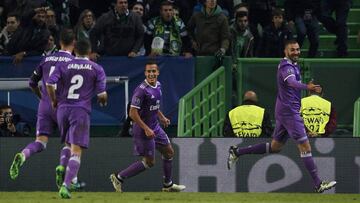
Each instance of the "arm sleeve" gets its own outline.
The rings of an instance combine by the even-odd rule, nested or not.
[[[95,25],[92,30],[91,28],[90,35],[90,39],[92,50],[92,52],[99,52],[98,47],[98,42],[100,39],[103,32],[103,30],[106,18],[105,15],[103,15],[97,20]]]
[[[136,37],[134,45],[132,51],[136,53],[138,52],[143,44],[144,38],[144,27],[141,19],[136,13],[135,15],[135,33]]]
[[[228,114],[227,113],[225,120],[224,119],[223,132],[223,137],[236,137],[233,131],[230,121]]]
[[[336,130],[337,126],[337,115],[335,109],[336,108],[331,107],[331,111],[329,121],[326,125],[325,130],[325,136],[329,136],[331,134]]]
[[[43,59],[37,67],[36,67],[31,76],[29,80],[29,86],[33,88],[38,87],[38,82],[41,80],[42,76],[42,65],[44,62],[44,61]]]
[[[220,33],[221,37],[221,48],[224,48],[226,52],[228,50],[230,42],[229,41],[230,34],[229,31],[229,27],[228,22],[226,17],[224,15],[224,20],[222,24],[221,25],[221,35]]]
[[[102,67],[100,65],[100,67],[97,72],[96,85],[96,94],[98,95],[106,92],[106,75]]]
[[[270,137],[272,135],[273,131],[272,123],[271,122],[269,113],[265,110],[264,115],[263,121],[262,124],[262,135],[260,136],[265,137]]]
[[[54,85],[60,80],[61,76],[61,70],[63,66],[58,66],[60,67],[55,68],[54,72],[52,73],[46,82],[47,85]]]
[[[131,103],[131,107],[133,107],[137,109],[141,109],[141,107],[145,97],[144,89],[143,89],[139,87],[137,87],[134,92],[133,96],[132,97]]]
[[[287,80],[286,79],[288,85],[296,89],[306,90],[307,89],[307,85],[300,82],[295,79],[295,77],[288,77]]]

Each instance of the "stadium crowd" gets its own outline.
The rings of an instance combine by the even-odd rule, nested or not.
[[[347,47],[347,17],[351,4],[351,0],[336,1],[328,0],[283,0],[280,9],[277,0],[194,0],[190,1],[170,0],[116,0],[94,1],[68,0],[63,1],[51,0],[0,0],[0,55],[14,56],[14,63],[20,63],[24,57],[46,55],[53,53],[59,48],[59,33],[62,28],[69,27],[75,29],[77,39],[86,39],[91,42],[93,51],[90,58],[94,60],[101,56],[124,56],[133,57],[146,55],[155,56],[161,55],[172,56],[182,55],[188,57],[200,55],[205,56],[216,56],[220,58],[226,55],[234,57],[283,57],[283,44],[285,40],[296,39],[302,47],[306,36],[310,44],[307,57],[318,57],[320,21],[329,32],[336,35],[335,43],[338,58],[348,56]],[[332,19],[332,12],[336,12],[336,19]]]

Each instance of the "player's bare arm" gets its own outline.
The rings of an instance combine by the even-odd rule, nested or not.
[[[140,117],[139,112],[138,114],[138,109],[137,109],[133,107],[131,107],[130,110],[129,115],[133,121],[137,124],[144,130],[147,137],[149,138],[153,138],[155,135],[152,129],[150,129]]]
[[[57,106],[57,100],[55,92],[55,88],[54,85],[48,84],[46,85],[47,91],[51,100],[52,106],[55,109]]]
[[[31,87],[32,92],[40,99],[41,99],[42,95],[41,96],[41,91],[39,87]]]
[[[169,119],[166,117],[165,117],[163,113],[159,110],[157,114],[158,114],[159,119],[161,123],[164,127],[168,127],[170,124],[170,119]]]

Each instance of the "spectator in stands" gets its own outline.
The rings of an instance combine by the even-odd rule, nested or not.
[[[302,48],[302,46],[306,35],[307,36],[310,44],[308,55],[311,58],[316,57],[318,51],[319,43],[319,32],[320,30],[318,18],[319,14],[319,2],[312,0],[285,0],[284,5],[286,14],[290,27],[296,27],[297,33],[297,41]]]
[[[173,8],[173,4],[167,1],[163,1],[160,7],[160,16],[153,18],[148,22],[146,31],[145,46],[151,56],[165,55],[172,56],[178,56],[183,54],[186,57],[191,57],[191,45],[189,37],[186,30],[185,25],[181,19],[174,17]]]
[[[180,18],[180,8],[177,6],[173,5],[173,13],[174,17],[179,18]]]
[[[234,14],[234,1],[232,0],[217,0],[218,5],[221,7],[224,13],[224,15],[228,17],[228,19],[231,19],[235,17],[233,14]]]
[[[96,24],[90,33],[90,40],[92,45],[93,51],[90,57],[92,60],[96,60],[101,52],[106,55],[135,57],[139,51],[143,43],[144,29],[142,21],[140,16],[128,10],[128,4],[127,0],[117,0],[115,5],[113,9],[106,13],[101,16],[98,20]],[[99,47],[97,42],[101,42],[101,46]],[[100,48],[103,47],[103,50]]]
[[[48,43],[43,53],[42,52],[42,56],[47,56],[54,53],[58,51],[57,45],[56,45],[54,37],[51,35],[50,34],[48,41]]]
[[[61,28],[57,23],[56,19],[56,15],[53,9],[47,9],[46,12],[46,25],[48,29],[53,37],[55,41],[56,45],[59,45],[59,36],[61,29]]]
[[[193,9],[197,2],[197,0],[166,0],[177,7],[178,7],[181,12],[179,14],[181,15],[179,16],[184,22],[188,22],[193,13]],[[145,12],[146,14],[145,19],[148,20],[152,18],[156,17],[160,15],[159,10],[160,12],[160,7],[161,3],[165,0],[137,0],[138,2],[142,2],[145,6]]]
[[[336,112],[331,102],[323,98],[323,88],[320,93],[313,91],[308,91],[309,96],[302,99],[301,102],[301,107],[300,112],[302,117],[304,121],[304,124],[306,128],[308,136],[315,137],[326,137],[335,131],[337,126]]]
[[[20,122],[20,116],[18,115],[14,115],[11,107],[7,105],[1,105],[0,108],[0,137],[7,136],[29,136],[30,132],[30,126],[24,122]]]
[[[243,2],[247,4],[249,9],[249,21],[255,25],[256,28],[259,23],[263,28],[271,24],[271,18],[273,9],[276,7],[276,0],[244,0]]]
[[[77,23],[74,29],[76,34],[76,39],[79,40],[86,40],[90,41],[90,33],[93,28],[95,25],[95,18],[94,14],[91,10],[87,9],[85,9],[80,15]]]
[[[244,0],[243,2],[247,4],[249,11],[249,26],[252,33],[254,37],[254,49],[256,50],[260,49],[259,45],[261,41],[262,33],[264,28],[271,24],[271,18],[273,9],[276,7],[276,0]]]
[[[272,19],[272,24],[266,27],[265,27],[259,48],[258,49],[258,56],[263,57],[284,57],[284,54],[283,49],[285,41],[293,38],[290,30],[287,25],[284,21],[284,17],[283,12],[281,9],[275,9],[273,10]]]
[[[132,6],[132,7],[131,11],[138,14],[140,16],[141,16],[142,19],[144,16],[145,9],[143,3],[139,2],[135,2]]]
[[[20,20],[18,16],[15,14],[10,14],[7,16],[6,25],[3,29],[0,34],[0,55],[7,55],[7,45],[15,32],[20,24]]]
[[[0,28],[3,28],[4,27],[6,23],[5,20],[6,20],[5,17],[4,4],[1,0],[0,2]]]
[[[195,12],[188,22],[188,29],[192,42],[192,46],[195,51],[196,55],[201,56],[205,56],[214,55],[221,59],[224,55],[229,47],[229,37],[230,37],[228,21],[227,17],[222,13],[221,7],[217,5],[217,0],[203,0],[203,5],[200,12]]]
[[[235,21],[236,15],[239,12],[246,12],[248,17],[249,13],[249,11],[246,3],[241,3],[237,4],[234,8],[234,15],[233,13],[234,18],[230,19],[230,25],[233,25]]]
[[[131,11],[137,14],[143,19],[144,17],[144,9],[145,11],[144,5],[140,2],[135,2],[137,3],[133,4]],[[146,52],[145,47],[146,46],[142,45],[138,53],[136,54],[139,56],[145,56]],[[146,33],[146,27],[143,23],[144,30]]]
[[[256,93],[252,91],[247,91],[244,95],[244,99],[242,105],[230,110],[224,121],[223,134],[224,137],[270,137],[273,130],[269,114],[266,110],[258,105],[258,99]]]
[[[21,62],[24,56],[41,55],[47,46],[50,33],[46,26],[45,22],[46,14],[47,7],[41,7],[33,10],[29,13],[24,15],[22,19],[21,18],[21,23],[19,27],[13,35],[13,36],[9,42],[7,47],[9,55],[14,55],[14,64],[17,64]]]
[[[347,19],[352,2],[351,0],[321,0],[321,16],[319,19],[327,30],[329,32],[336,35],[336,39],[335,43],[337,46],[337,57],[345,57],[348,55],[347,48],[348,30],[347,23]],[[333,12],[335,12],[336,19],[333,18]]]
[[[230,34],[231,54],[234,60],[236,62],[236,58],[251,57],[253,56],[253,42],[254,38],[248,26],[248,17],[247,12],[241,11],[236,13],[236,17],[235,22],[230,28]]]

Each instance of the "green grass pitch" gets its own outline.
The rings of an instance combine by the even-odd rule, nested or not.
[[[153,202],[159,203],[164,202],[177,202],[181,203],[192,202],[220,202],[229,203],[233,202],[240,203],[316,203],[356,203],[360,202],[360,194],[329,194],[295,193],[209,193],[205,192],[193,193],[189,193],[185,192],[181,193],[142,192],[126,192],[122,193],[108,192],[72,192],[72,200],[63,200],[59,198],[58,193],[54,192],[0,192],[0,202],[13,203],[31,203],[44,202],[48,203],[57,202],[69,202],[90,203],[131,202],[144,202],[148,203]]]

